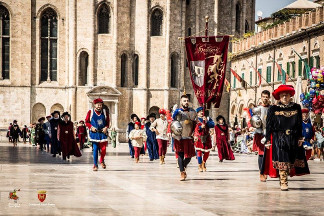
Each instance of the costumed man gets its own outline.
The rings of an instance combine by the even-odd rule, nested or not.
[[[57,138],[57,132],[59,123],[61,122],[60,113],[59,111],[55,111],[50,115],[52,115],[52,119],[50,120],[51,136],[51,153],[53,157],[56,157],[56,153],[57,154],[61,155],[61,147],[60,143]]]
[[[306,155],[306,159],[309,160],[309,159],[312,155],[312,151],[313,149],[312,145],[314,141],[313,142],[314,132],[313,127],[309,117],[309,111],[306,107],[305,109],[302,109],[302,133],[304,140],[303,146],[305,149]]]
[[[187,178],[186,167],[190,162],[192,157],[196,156],[193,139],[193,134],[196,124],[197,114],[195,110],[189,107],[189,97],[186,95],[181,95],[181,107],[175,110],[172,117],[174,121],[171,126],[172,134],[174,141],[175,150],[178,155],[178,163],[180,171],[181,176],[179,181],[183,181]],[[182,132],[180,132],[174,128],[182,128]]]
[[[194,138],[197,155],[198,163],[198,168],[199,172],[207,171],[206,170],[206,162],[209,156],[209,154],[212,149],[212,145],[210,129],[214,129],[215,125],[214,121],[210,118],[208,117],[208,113],[206,110],[204,115],[203,107],[200,107],[196,109],[196,110],[198,118],[197,124],[195,129]]]
[[[11,126],[10,134],[12,138],[13,146],[14,147],[18,146],[17,145],[19,135],[21,132],[18,125],[17,124],[13,124],[12,128]]]
[[[135,122],[138,122],[139,121],[139,117],[135,114],[132,114],[131,116],[131,120],[128,124],[126,131],[126,139],[128,139],[129,150],[131,158],[134,158],[134,148],[133,148],[131,140],[129,139],[129,135],[131,131],[135,128]]]
[[[216,119],[217,124],[215,127],[215,135],[216,133],[215,139],[217,140],[215,140],[218,151],[219,162],[223,162],[224,158],[226,160],[235,160],[235,158],[233,152],[229,143],[229,132],[228,127],[226,123],[225,118],[221,115],[219,115]]]
[[[280,85],[272,94],[274,98],[278,101],[278,104],[270,107],[267,114],[266,127],[266,148],[272,147],[269,154],[272,158],[272,165],[274,169],[279,170],[280,186],[282,191],[288,191],[288,177],[289,171],[291,176],[309,174],[308,164],[305,155],[305,150],[302,145],[304,141],[302,134],[302,114],[300,105],[292,102],[292,96],[296,93],[292,85]],[[264,172],[269,172],[269,160],[267,163],[267,156],[265,153],[263,164],[262,166],[265,166]]]
[[[266,130],[266,119],[268,110],[270,106],[270,93],[268,90],[264,90],[261,94],[261,100],[262,104],[261,105],[257,107],[252,109],[253,115],[251,119],[252,126],[256,129],[255,130],[253,141],[253,145],[256,146],[258,153],[258,163],[260,174],[260,181],[262,182],[266,182],[267,176],[268,175],[261,174],[262,164],[265,146],[264,145],[264,141],[262,142],[260,141],[264,138]]]
[[[88,111],[85,121],[86,126],[90,129],[89,135],[89,139],[92,143],[93,149],[93,154],[94,162],[93,171],[98,171],[98,153],[100,147],[101,156],[100,159],[100,163],[103,169],[106,169],[106,165],[104,160],[106,153],[106,147],[108,144],[108,130],[110,123],[109,114],[110,113],[105,110],[107,109],[103,109],[103,100],[100,98],[96,98],[93,102],[95,108]]]
[[[139,120],[141,120],[141,125],[140,129],[145,130],[146,119],[147,118],[143,117]],[[147,148],[147,144],[145,140],[144,145],[144,152],[146,152]]]
[[[63,120],[59,123],[58,127],[57,136],[58,139],[61,144],[62,154],[62,158],[63,160],[70,159],[70,155],[73,155],[80,158],[81,154],[77,145],[75,137],[74,126],[73,122],[71,121],[71,117],[69,113],[65,111],[62,115]]]
[[[155,120],[151,125],[150,129],[156,133],[156,139],[158,143],[159,148],[159,152],[160,164],[165,164],[165,156],[167,151],[168,141],[170,137],[170,134],[168,134],[168,122],[166,116],[166,111],[165,109],[161,109],[159,110],[160,118]]]
[[[50,121],[52,117],[51,115],[50,115],[46,117],[47,121],[47,122],[43,124],[43,128],[45,133],[45,138],[46,144],[47,146],[46,151],[49,152],[49,146],[51,142],[51,132]]]
[[[146,142],[148,152],[150,160],[151,161],[159,159],[158,144],[156,137],[156,133],[155,132],[151,130],[151,125],[156,119],[156,115],[153,113],[152,113],[147,116],[147,120],[149,120],[145,125],[145,129],[147,137]]]
[[[45,138],[45,132],[43,126],[45,119],[45,117],[41,117],[38,121],[38,124],[36,126],[36,141],[39,146],[40,150],[43,151],[44,144],[46,143]]]
[[[24,128],[22,130],[22,136],[24,144],[26,144],[27,139],[28,135],[28,130],[27,125],[24,125]]]
[[[85,140],[87,136],[87,132],[86,127],[84,124],[84,121],[82,120],[78,122],[80,123],[79,124],[77,128],[77,133],[79,141],[80,146],[80,150],[82,150],[84,146]]]
[[[141,129],[141,123],[139,122],[135,122],[134,129],[130,132],[129,137],[129,138],[131,141],[134,148],[135,159],[135,163],[139,163],[139,158],[141,149],[143,149],[143,147],[144,143],[147,138],[145,130]]]
[[[10,135],[10,131],[12,127],[12,123],[11,122],[8,128],[7,135],[7,136],[9,140],[9,142],[12,142],[12,136]]]

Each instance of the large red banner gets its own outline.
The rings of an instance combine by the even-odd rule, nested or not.
[[[186,38],[185,42],[187,54],[187,59],[194,91],[199,103],[202,105],[206,105],[206,108],[209,109],[213,103],[215,108],[219,107],[222,95],[225,75],[226,68],[228,47],[229,41],[229,36],[211,36],[209,37],[204,37]],[[216,41],[216,38],[221,39],[221,41]]]

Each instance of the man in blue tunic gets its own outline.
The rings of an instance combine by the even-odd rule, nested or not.
[[[153,113],[152,113],[148,116],[149,122],[146,123],[145,126],[147,137],[147,141],[146,139],[147,145],[147,147],[150,160],[151,161],[159,159],[158,146],[157,140],[156,137],[156,133],[150,130],[151,124],[155,121],[156,117],[157,116]]]
[[[93,156],[94,162],[93,171],[98,171],[98,153],[100,147],[101,158],[100,156],[100,163],[103,169],[106,169],[106,165],[104,160],[106,153],[106,147],[108,144],[108,130],[110,123],[109,115],[109,111],[105,109],[103,109],[103,100],[100,98],[98,98],[93,101],[94,107],[94,109],[89,110],[86,117],[85,122],[86,125],[89,129],[89,139],[91,143],[92,141],[93,151]]]

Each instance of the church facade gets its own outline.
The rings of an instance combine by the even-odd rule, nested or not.
[[[20,125],[36,122],[38,118],[49,114],[55,110],[71,112],[72,120],[83,120],[88,109],[92,107],[92,100],[97,97],[101,97],[111,112],[112,126],[121,132],[125,129],[131,113],[136,113],[141,117],[153,112],[157,112],[159,108],[169,108],[178,102],[184,90],[190,95],[194,105],[197,105],[191,86],[188,68],[186,68],[184,42],[178,38],[195,34],[204,35],[205,23],[205,15],[209,16],[209,34],[232,34],[241,35],[245,32],[254,30],[254,14],[255,0],[107,0],[4,0],[0,0],[1,28],[1,52],[0,60],[1,66],[0,89],[1,113],[6,113],[0,120],[0,127],[4,130],[15,118]],[[223,115],[228,116],[229,104],[229,95],[224,93],[221,110]]]

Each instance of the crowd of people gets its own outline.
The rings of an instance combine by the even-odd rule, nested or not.
[[[261,105],[253,108],[251,121],[248,127],[241,129],[237,125],[230,127],[223,116],[219,115],[214,121],[209,115],[208,111],[201,107],[194,109],[189,106],[189,98],[186,94],[181,96],[180,107],[176,105],[168,110],[164,109],[159,109],[159,118],[153,113],[140,119],[136,114],[131,114],[131,120],[128,124],[126,132],[129,148],[129,153],[136,163],[140,163],[140,156],[148,152],[150,161],[159,160],[160,165],[166,164],[167,147],[171,145],[175,156],[180,173],[180,180],[185,181],[187,177],[186,169],[192,158],[196,156],[199,173],[208,170],[206,165],[211,151],[217,150],[220,164],[225,160],[236,160],[232,150],[238,153],[254,153],[258,155],[258,162],[261,182],[266,182],[268,177],[279,177],[281,190],[288,190],[288,175],[292,176],[309,174],[307,159],[315,159],[320,160],[324,141],[323,128],[318,125],[313,126],[309,116],[309,109],[303,109],[291,100],[295,93],[294,88],[288,85],[281,85],[271,94],[277,102],[270,106],[271,93],[266,90],[261,93]],[[29,138],[29,142],[34,146],[38,145],[40,150],[49,152],[55,157],[60,154],[63,160],[69,159],[71,155],[80,157],[83,148],[92,145],[93,155],[93,171],[98,171],[98,158],[100,153],[100,166],[106,170],[105,156],[109,138],[113,147],[116,147],[117,133],[113,128],[109,134],[108,130],[110,126],[109,110],[103,109],[103,100],[98,98],[93,101],[94,108],[89,110],[84,121],[80,121],[74,125],[68,112],[61,113],[55,110],[50,116],[40,118],[37,124],[33,124],[30,128],[25,125],[21,131],[16,120],[10,126],[8,132],[9,141],[16,147],[20,135],[24,142]]]
[[[210,152],[214,150],[217,145],[219,162],[223,162],[223,160],[234,160],[235,158],[231,147],[228,141],[229,137],[229,129],[224,117],[220,115],[216,119],[216,125],[209,115],[208,111],[203,109],[203,107],[199,107],[195,110],[189,107],[189,99],[187,95],[181,96],[181,107],[174,106],[170,110],[162,109],[159,110],[159,118],[156,117],[156,114],[152,113],[147,116],[140,119],[136,114],[131,114],[131,120],[128,125],[126,132],[129,146],[129,150],[131,158],[135,158],[135,162],[138,163],[140,155],[144,154],[147,149],[150,161],[159,160],[161,165],[165,164],[165,156],[167,151],[167,147],[171,145],[171,149],[175,152],[175,156],[180,173],[180,180],[184,181],[187,177],[186,169],[192,157],[197,157],[198,171],[203,172],[207,170],[206,165]]]

